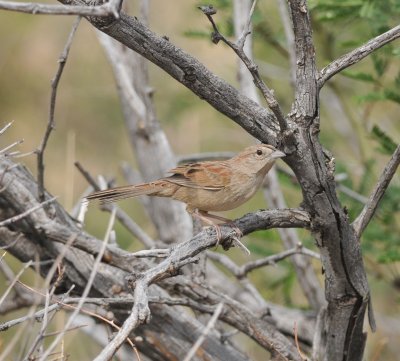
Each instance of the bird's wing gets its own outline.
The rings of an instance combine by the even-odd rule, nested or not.
[[[232,173],[232,169],[228,163],[222,161],[220,162],[210,162],[192,163],[176,167],[168,172],[173,175],[164,179],[172,183],[191,188],[214,190],[220,190],[229,185]]]

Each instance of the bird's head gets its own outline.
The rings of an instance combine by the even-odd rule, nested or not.
[[[250,173],[261,173],[266,174],[272,166],[276,160],[276,159],[281,158],[286,156],[286,154],[278,150],[274,147],[270,145],[266,144],[258,144],[247,147],[233,158],[237,161],[234,163],[238,166],[242,166]]]

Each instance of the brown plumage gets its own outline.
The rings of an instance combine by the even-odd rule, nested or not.
[[[99,199],[102,204],[141,195],[169,197],[185,203],[189,213],[199,212],[205,217],[209,211],[224,211],[236,208],[251,198],[260,186],[266,174],[277,159],[286,156],[283,152],[276,150],[272,145],[260,144],[248,147],[231,159],[220,161],[208,161],[196,163],[191,163],[179,166],[169,171],[173,175],[148,183],[124,186],[96,192],[86,198],[92,200]]]

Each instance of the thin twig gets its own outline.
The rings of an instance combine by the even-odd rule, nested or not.
[[[126,256],[129,258],[163,258],[167,257],[170,253],[170,249],[168,248],[164,248],[166,249],[148,249],[135,252],[128,255]]]
[[[3,295],[0,299],[0,305],[2,304],[8,295],[11,290],[17,282],[18,280],[25,271],[25,270],[31,266],[32,262],[33,261],[28,261],[14,278],[10,284],[7,288]]]
[[[52,202],[57,199],[57,197],[53,197],[53,198],[47,200],[37,205],[18,215],[12,217],[1,222],[0,223],[0,227],[8,226],[8,225],[16,222],[20,220],[39,209]]]
[[[72,314],[69,318],[64,328],[64,331],[68,329],[72,324],[73,320],[80,311],[85,301],[85,299],[89,293],[97,273],[98,268],[100,264],[108,243],[110,234],[114,225],[116,210],[114,209],[111,215],[106,233],[101,247],[93,265],[92,270],[84,290],[82,294],[82,298],[78,304],[76,308]],[[38,361],[45,361],[46,359],[52,351],[58,344],[63,337],[65,332],[61,332],[43,354]]]
[[[16,141],[8,146],[0,150],[0,155],[9,156],[10,154],[5,153],[10,149],[17,145],[21,144],[25,141],[22,139],[17,141]]]
[[[7,250],[9,248],[13,247],[22,237],[22,233],[19,233],[15,240],[13,241],[9,244],[4,246],[0,246],[0,249],[3,250]]]
[[[0,136],[12,125],[14,121],[12,121],[8,123],[0,130]]]
[[[305,356],[301,350],[300,347],[298,339],[298,331],[297,324],[298,323],[294,322],[294,327],[293,327],[295,342],[296,347],[298,352],[300,356],[303,361],[307,361],[307,357],[305,357]]]
[[[186,356],[183,360],[184,361],[190,361],[195,355],[197,351],[200,347],[208,334],[215,325],[216,322],[223,309],[224,304],[222,302],[217,305],[217,306],[212,316],[208,322],[201,335],[200,336],[188,352]]]
[[[133,298],[85,298],[84,301],[85,304],[93,304],[106,307],[110,305],[122,305],[131,306],[133,302]],[[54,304],[50,305],[47,312],[51,312],[55,309],[60,307],[71,310],[75,310],[77,308],[71,304],[78,304],[83,298],[81,297],[70,297],[64,298],[72,291],[72,287],[67,293],[63,295],[63,298],[56,298],[53,300]],[[34,318],[37,319],[41,319],[46,311],[43,309],[33,313],[29,313],[28,315],[0,324],[0,332],[26,321]],[[80,312],[89,316],[93,317],[106,323],[116,330],[121,329],[114,322],[107,319],[98,314],[92,312],[86,309],[81,308]],[[45,298],[46,295],[20,282],[17,283],[30,291]],[[132,341],[128,339],[128,343],[134,348]]]
[[[246,263],[241,266],[237,266],[230,258],[223,254],[212,252],[207,252],[207,254],[212,260],[217,261],[233,273],[238,279],[245,277],[248,273],[265,266],[274,265],[279,262],[291,256],[296,254],[300,254],[308,256],[313,258],[320,259],[320,255],[318,253],[303,247],[300,243],[298,246],[267,257]]]
[[[283,112],[271,89],[269,89],[260,76],[257,65],[246,55],[243,49],[245,39],[249,32],[248,28],[244,30],[243,34],[237,43],[232,42],[225,38],[219,31],[217,26],[212,17],[217,11],[210,5],[208,6],[202,6],[198,8],[205,14],[213,27],[212,40],[215,43],[222,41],[232,49],[244,63],[250,72],[257,87],[263,95],[269,107],[274,114],[279,123],[282,132],[288,128],[287,121]],[[253,12],[256,4],[256,0],[254,0],[250,13],[249,20],[250,21]]]
[[[55,127],[55,121],[54,117],[58,84],[61,78],[69,53],[75,33],[79,25],[81,18],[82,17],[78,16],[73,25],[70,33],[64,48],[58,60],[59,65],[56,74],[51,83],[51,89],[52,87],[50,102],[49,115],[48,122],[44,136],[40,145],[37,151],[37,159],[38,181],[38,190],[39,200],[43,201],[45,196],[44,193],[44,155],[45,149],[47,145],[48,140],[52,131]]]
[[[53,287],[52,292],[49,293],[46,289],[46,294],[44,295],[45,299],[45,306],[41,315],[42,323],[41,329],[34,339],[25,355],[24,360],[29,360],[34,358],[33,355],[36,349],[40,349],[40,342],[43,341],[44,334],[49,322],[51,322],[55,316],[56,312],[52,313],[49,317],[50,312],[57,311],[61,308],[57,303],[58,308],[54,308],[50,311],[50,307],[49,303],[53,293],[54,293],[56,287]],[[73,284],[70,288],[61,298],[62,299],[70,294],[75,287]]]
[[[289,14],[287,7],[287,1],[283,0],[278,0],[280,16],[283,26],[285,34],[287,46],[287,50],[289,58],[290,64],[290,80],[293,86],[295,85],[296,77],[296,56],[295,51],[294,36],[293,29]]]
[[[121,209],[117,205],[104,204],[101,208],[106,211],[111,212],[114,207],[116,208],[116,217],[127,230],[138,239],[142,244],[148,248],[151,248],[155,246],[154,240],[144,232],[142,228],[130,217]],[[96,190],[100,190],[100,186],[86,169],[78,161],[74,164],[90,185]]]
[[[100,189],[99,185],[98,184],[94,178],[91,175],[82,165],[79,161],[76,161],[74,164],[89,184],[93,187],[95,191],[99,191]]]
[[[344,69],[352,65],[357,63],[364,58],[376,50],[390,42],[400,37],[400,24],[390,30],[370,40],[361,46],[342,56],[332,62],[321,70],[319,74],[318,83],[319,88],[321,88],[327,80]]]
[[[377,208],[379,203],[385,192],[400,163],[400,145],[398,145],[396,149],[388,163],[382,173],[376,185],[369,198],[367,203],[359,215],[353,223],[353,226],[357,237],[360,238],[364,230],[367,226],[374,214]]]

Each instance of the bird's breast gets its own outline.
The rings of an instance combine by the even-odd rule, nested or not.
[[[217,190],[201,189],[185,187],[180,187],[173,196],[174,199],[184,202],[190,207],[205,211],[225,211],[233,209],[241,205],[250,199],[255,193],[260,186],[263,179],[258,177],[244,175],[239,177],[234,177],[228,185],[221,189]]]

